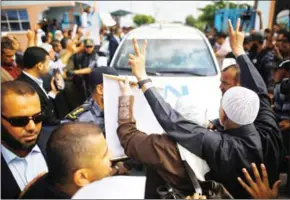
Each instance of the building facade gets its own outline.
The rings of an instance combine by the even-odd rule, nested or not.
[[[83,9],[88,4],[84,1],[1,1],[1,31],[2,35],[7,34],[17,37],[21,44],[23,51],[27,46],[27,42],[26,33],[27,29],[33,29],[38,21],[42,20],[45,18],[49,21],[55,19],[61,24],[64,29],[68,29],[72,28],[77,21],[79,19]]]

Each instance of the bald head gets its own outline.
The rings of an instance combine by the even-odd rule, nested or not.
[[[58,183],[64,183],[72,182],[73,176],[74,171],[81,168],[85,167],[90,164],[89,162],[93,157],[98,155],[98,141],[104,140],[103,134],[98,126],[94,124],[90,123],[67,123],[59,126],[52,134],[48,142],[46,151],[47,153],[47,162],[50,174],[53,180]]]

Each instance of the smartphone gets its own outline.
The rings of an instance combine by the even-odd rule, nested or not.
[[[53,68],[54,83],[55,86],[58,91],[62,91],[64,88],[64,82],[63,78],[60,73],[59,69],[55,68],[54,70]]]

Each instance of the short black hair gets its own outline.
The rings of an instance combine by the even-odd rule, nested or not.
[[[264,32],[269,33],[271,33],[271,29],[267,28],[264,30]]]
[[[41,37],[42,43],[46,43],[48,41],[48,37],[45,35]]]
[[[251,41],[255,42],[253,41],[255,41],[259,43],[259,44],[263,44],[264,43],[264,39],[263,35],[257,32],[256,32],[252,34],[251,37]]]
[[[37,64],[41,62],[45,62],[46,60],[46,56],[48,56],[49,55],[47,51],[42,48],[38,47],[28,47],[24,53],[23,60],[23,68],[30,69],[34,67]]]
[[[67,44],[70,39],[68,38],[63,38],[60,42],[63,49],[66,49],[67,48]]]
[[[13,93],[19,95],[19,96],[32,95],[36,94],[36,91],[32,86],[25,82],[17,80],[13,80],[15,81],[8,81],[1,83],[1,108],[3,111],[3,105],[4,101],[3,101],[5,97],[9,94]]]
[[[60,41],[55,39],[53,39],[50,44],[52,45],[53,49],[55,49],[56,48],[59,43],[60,45]]]
[[[101,130],[95,123],[77,122],[73,122],[71,123],[66,123],[61,125],[56,129],[52,132],[51,136],[48,141],[46,149],[47,157],[47,163],[50,177],[52,182],[62,184],[67,184],[72,182],[72,176],[75,171],[85,165],[84,164],[83,160],[91,157],[95,156],[95,152],[92,152],[91,149],[94,144],[91,143],[91,136],[97,136],[102,134]]]
[[[216,35],[217,38],[226,38],[227,36],[228,35],[224,32],[218,32]]]

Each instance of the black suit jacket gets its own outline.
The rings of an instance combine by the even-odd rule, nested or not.
[[[17,79],[18,80],[25,82],[29,84],[35,89],[39,96],[41,104],[41,110],[44,112],[44,116],[43,125],[46,126],[56,125],[60,124],[60,120],[57,118],[56,109],[54,104],[53,99],[47,97],[43,90],[42,90],[36,82],[29,77],[23,73],[21,73]]]
[[[17,199],[20,194],[20,189],[18,185],[3,156],[1,152],[1,199]],[[37,143],[46,161],[46,150],[45,152],[47,142],[51,134],[51,127],[48,128],[50,129],[43,128],[41,132]]]
[[[114,55],[116,50],[117,50],[119,44],[117,40],[116,41],[115,37],[112,36],[110,39],[109,44],[110,61],[110,63]]]

